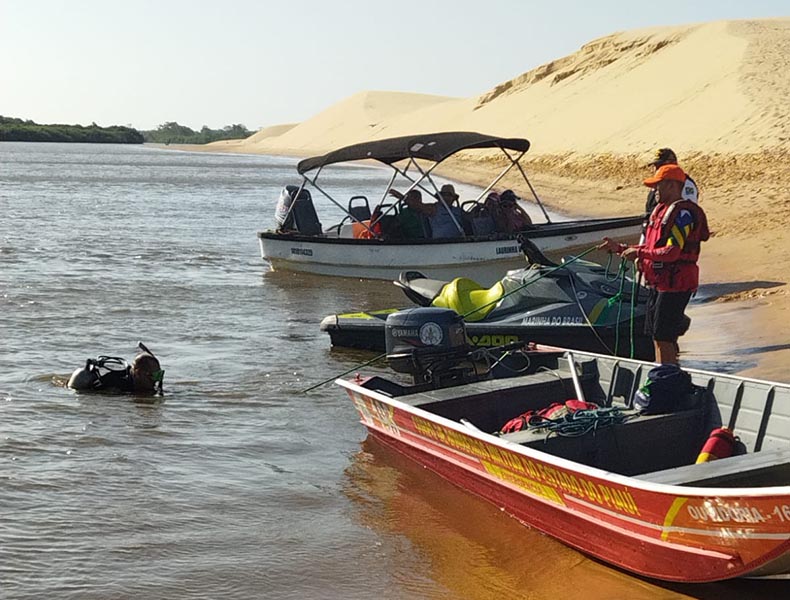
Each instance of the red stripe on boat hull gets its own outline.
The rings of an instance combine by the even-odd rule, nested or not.
[[[378,441],[428,468],[452,483],[489,501],[524,523],[583,552],[630,571],[646,576],[668,581],[691,582],[712,582],[746,575],[755,568],[751,565],[744,565],[739,557],[666,542],[611,526],[603,521],[577,515],[569,518],[567,511],[550,503],[539,501],[484,476],[479,471],[471,470],[432,452],[408,443],[369,427],[370,434]],[[788,549],[786,542],[764,559],[778,557]]]

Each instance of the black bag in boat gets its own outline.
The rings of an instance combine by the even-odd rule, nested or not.
[[[668,413],[689,408],[689,403],[695,388],[691,381],[691,376],[675,364],[664,364],[653,368],[648,372],[647,381],[635,394],[633,400],[633,408],[637,409],[644,414],[657,414]]]

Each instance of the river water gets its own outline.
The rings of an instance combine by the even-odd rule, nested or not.
[[[703,586],[669,586],[623,574],[518,524],[494,508],[368,440],[346,395],[330,384],[306,396],[299,390],[351,368],[371,355],[331,350],[317,323],[328,313],[403,304],[399,291],[386,284],[269,272],[259,257],[255,231],[272,225],[274,205],[282,185],[297,182],[293,159],[168,151],[147,147],[0,143],[0,598],[233,598],[411,599],[764,597],[778,591],[768,583],[740,582]],[[63,387],[71,371],[99,353],[132,358],[139,339],[158,355],[166,372],[164,397],[152,401],[126,396],[76,393]],[[354,195],[382,183],[380,171],[362,167],[341,170],[332,182]]]

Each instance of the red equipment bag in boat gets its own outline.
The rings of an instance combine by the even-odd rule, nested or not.
[[[712,431],[696,460],[696,464],[704,463],[709,461],[732,456],[735,450],[738,440],[729,428],[723,427]]]
[[[536,411],[528,411],[508,421],[502,428],[499,433],[503,434],[519,431],[528,428],[531,419],[536,418],[540,420],[557,420],[561,419],[567,415],[582,410],[594,410],[600,408],[597,404],[585,402],[575,399],[571,399],[561,403],[553,403],[547,407]]]

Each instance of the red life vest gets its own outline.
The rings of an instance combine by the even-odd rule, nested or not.
[[[670,204],[658,204],[652,212],[645,234],[645,242],[640,251],[639,266],[648,284],[660,291],[677,292],[693,291],[697,289],[699,281],[697,262],[700,254],[700,243],[708,240],[710,236],[706,215],[699,205],[687,200],[680,200]],[[693,220],[691,230],[687,236],[683,248],[678,251],[678,247],[668,246],[675,220],[680,210],[690,211]]]

